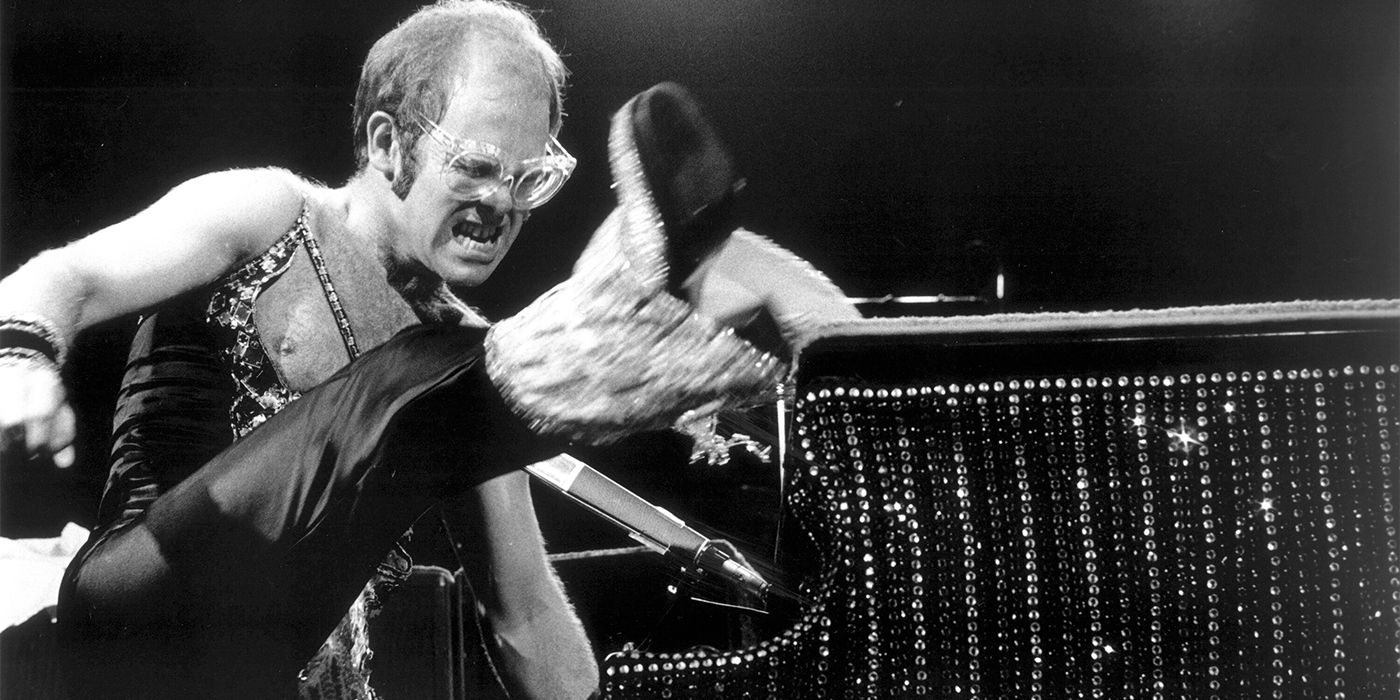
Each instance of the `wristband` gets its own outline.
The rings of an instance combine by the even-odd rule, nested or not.
[[[7,351],[25,350],[39,355],[60,367],[66,359],[67,351],[67,343],[54,323],[40,316],[29,314],[17,314],[0,318],[0,351],[4,351],[6,357],[25,355],[29,353],[16,355]]]
[[[57,372],[59,366],[47,355],[37,350],[23,347],[0,347],[0,367],[26,366],[47,368]]]

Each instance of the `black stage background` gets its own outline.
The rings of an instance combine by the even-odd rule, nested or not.
[[[530,3],[573,71],[563,142],[581,161],[573,183],[532,221],[506,262],[473,301],[495,316],[511,312],[561,278],[611,203],[605,153],[606,120],[629,96],[661,80],[676,80],[696,90],[733,145],[749,181],[746,223],[813,261],[853,295],[990,294],[997,269],[1008,277],[1005,301],[900,310],[922,313],[1128,308],[1319,298],[1393,297],[1400,293],[1400,10],[1393,0],[1346,2],[983,2],[979,0],[839,3],[798,0],[606,0]],[[360,63],[371,42],[417,5],[411,2],[61,2],[9,0],[3,4],[3,272],[33,254],[129,215],[181,180],[210,170],[272,164],[335,184],[351,175],[350,108]],[[0,535],[51,536],[68,520],[89,525],[104,471],[110,405],[133,320],[124,318],[87,334],[68,369],[83,427],[79,468],[61,474],[42,464],[5,465]],[[761,476],[679,469],[683,449],[673,440],[636,441],[611,458],[639,490],[744,538],[772,517]],[[557,549],[617,544],[582,511],[550,508],[545,526]]]

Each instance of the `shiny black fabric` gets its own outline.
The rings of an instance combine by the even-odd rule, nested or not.
[[[169,490],[228,446],[234,438],[229,421],[229,407],[234,388],[230,372],[219,363],[215,333],[205,321],[199,303],[205,296],[200,294],[178,299],[142,321],[133,342],[114,413],[112,462],[97,521],[99,529],[119,529],[145,511],[157,496]]]
[[[297,671],[326,637],[397,538],[429,507],[482,481],[554,454],[505,407],[480,365],[482,330],[448,326],[415,326],[362,357],[194,470],[139,513],[96,535],[67,573],[60,602],[60,619],[71,646],[83,697],[181,697],[186,695],[244,697],[291,694]],[[143,457],[159,461],[191,449],[176,440]],[[132,431],[154,430],[156,426],[130,426]]]

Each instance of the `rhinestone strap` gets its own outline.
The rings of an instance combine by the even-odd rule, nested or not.
[[[315,238],[311,233],[308,223],[309,208],[304,207],[297,223],[297,229],[309,256],[351,361],[357,359],[361,353],[355,338],[347,315],[332,282],[326,265]]]

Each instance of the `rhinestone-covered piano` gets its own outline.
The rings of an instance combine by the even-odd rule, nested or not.
[[[811,602],[788,630],[753,647],[729,651],[614,653],[604,665],[605,695],[614,698],[695,697],[820,698],[959,697],[974,698],[1400,698],[1400,547],[1397,543],[1396,419],[1400,401],[1400,302],[1330,302],[1253,305],[1136,312],[869,320],[825,328],[801,351],[787,466],[786,507],[822,557],[801,588]]]

